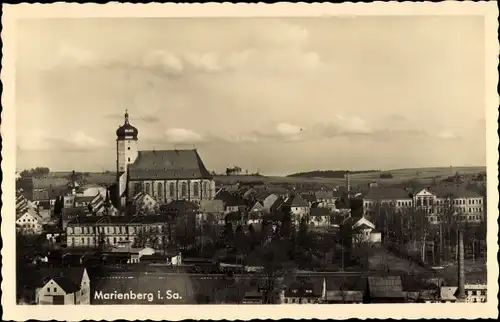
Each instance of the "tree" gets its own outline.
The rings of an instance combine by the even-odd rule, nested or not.
[[[291,263],[286,256],[289,244],[284,241],[273,240],[273,242],[257,247],[249,256],[249,261],[251,265],[262,267],[263,281],[262,289],[261,290],[263,294],[263,304],[272,304],[277,302],[280,289],[279,288],[279,278],[283,276],[286,271],[294,265]]]
[[[246,235],[241,225],[238,225],[238,226],[235,233],[234,240],[235,247],[240,256],[240,259],[242,262],[243,258],[243,254],[246,254],[248,249],[248,240]]]
[[[20,175],[22,178],[33,177],[38,178],[47,176],[50,172],[50,169],[46,167],[37,167],[27,170],[23,170],[20,174]]]

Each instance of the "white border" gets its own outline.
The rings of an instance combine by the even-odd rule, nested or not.
[[[3,85],[2,104],[3,108],[1,133],[3,142],[2,182],[3,202],[1,231],[3,240],[2,303],[5,320],[19,320],[36,319],[40,320],[123,319],[179,320],[186,319],[237,319],[246,320],[255,318],[268,319],[293,318],[341,319],[354,318],[489,318],[498,316],[498,282],[497,241],[498,227],[497,223],[498,199],[497,181],[498,145],[497,125],[498,113],[497,72],[499,48],[497,40],[497,20],[498,12],[496,2],[458,2],[451,1],[442,3],[416,2],[397,3],[391,2],[328,4],[294,4],[286,3],[272,4],[143,4],[138,5],[111,3],[105,5],[91,4],[70,4],[60,3],[47,5],[37,4],[3,5],[3,67],[1,78]],[[486,61],[486,96],[488,203],[488,286],[489,302],[484,304],[395,304],[357,305],[292,305],[232,306],[228,305],[128,306],[61,306],[55,307],[33,306],[15,306],[15,263],[14,242],[15,177],[16,164],[14,83],[15,75],[14,65],[16,32],[15,21],[21,18],[133,17],[293,17],[340,16],[410,15],[481,15],[485,17]]]

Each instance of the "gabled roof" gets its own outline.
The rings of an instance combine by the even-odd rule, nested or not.
[[[287,206],[294,207],[308,207],[308,203],[299,195],[297,194],[292,196],[291,196],[285,201],[285,205]]]
[[[43,267],[38,269],[34,273],[36,286],[39,287],[44,286],[48,281],[53,280],[66,291],[66,289],[71,290],[76,286],[79,287],[75,290],[79,290],[81,288],[79,286],[83,278],[85,271],[85,267]],[[58,283],[60,280],[61,284]]]
[[[70,294],[74,293],[80,290],[80,286],[76,284],[71,280],[69,278],[63,277],[56,277],[52,279],[52,280],[63,289],[65,293]]]
[[[307,281],[297,281],[292,283],[289,287],[286,288],[285,293],[286,297],[315,298],[321,296],[321,284]]]
[[[43,221],[42,220],[42,217],[37,213],[35,211],[31,210],[27,209],[29,210],[23,211],[25,212],[16,213],[16,220],[17,220],[27,214],[34,218],[35,219],[39,222]]]
[[[432,193],[441,198],[449,198],[447,197],[456,198],[478,198],[482,197],[480,193],[467,189],[462,186],[450,185],[443,185],[438,187],[434,187],[431,189],[426,189],[431,193]]]
[[[180,214],[198,211],[199,207],[195,204],[192,202],[184,200],[175,200],[165,205],[161,206],[161,211],[174,212]]]
[[[197,151],[197,150],[155,150],[151,151],[139,151],[138,156],[134,163],[129,166],[129,180],[144,180],[148,179],[152,180],[169,179],[179,180],[182,179],[201,179],[199,178],[209,179],[213,178],[203,163]]]

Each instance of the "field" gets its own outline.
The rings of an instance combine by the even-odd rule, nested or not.
[[[400,183],[410,180],[415,179],[424,184],[431,183],[434,179],[441,180],[457,173],[464,175],[472,174],[486,171],[486,167],[437,167],[435,168],[425,168],[399,169],[376,172],[355,174],[351,174],[350,181],[352,185],[360,185],[367,184],[371,182],[377,182],[381,184],[388,184],[388,185]],[[232,176],[216,176],[215,179],[218,184],[234,184],[237,182],[250,182],[261,181],[267,184],[327,184],[339,185],[345,183],[345,179],[341,178],[322,178],[290,177],[260,176],[230,175]],[[386,179],[380,179],[381,173],[391,173],[394,178]]]

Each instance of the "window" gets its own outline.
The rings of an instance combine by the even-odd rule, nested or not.
[[[205,182],[203,184],[203,190],[204,192],[203,191],[204,196],[207,196],[208,184],[209,183]]]
[[[183,181],[181,188],[181,196],[183,197],[187,196],[187,184],[184,182]]]
[[[130,150],[130,147],[128,147],[127,150]]]
[[[145,186],[145,193],[150,194],[151,194],[150,187],[151,189],[150,184],[151,183],[146,183]]]
[[[172,181],[172,183],[170,183],[169,188],[169,193],[171,198],[172,198],[176,195],[174,194],[175,190],[175,185]]]
[[[193,185],[193,195],[197,197],[199,197],[199,186],[198,182],[195,182]]]
[[[85,239],[83,236],[81,239],[81,243],[84,244],[85,244]]]
[[[163,184],[161,183],[157,183],[157,195],[162,198],[163,196]]]
[[[129,158],[128,156],[128,162],[132,161],[131,160],[130,156]]]
[[[53,289],[53,292],[57,292],[57,288],[55,286]]]
[[[47,290],[48,293],[50,293],[50,287],[48,287]]]

